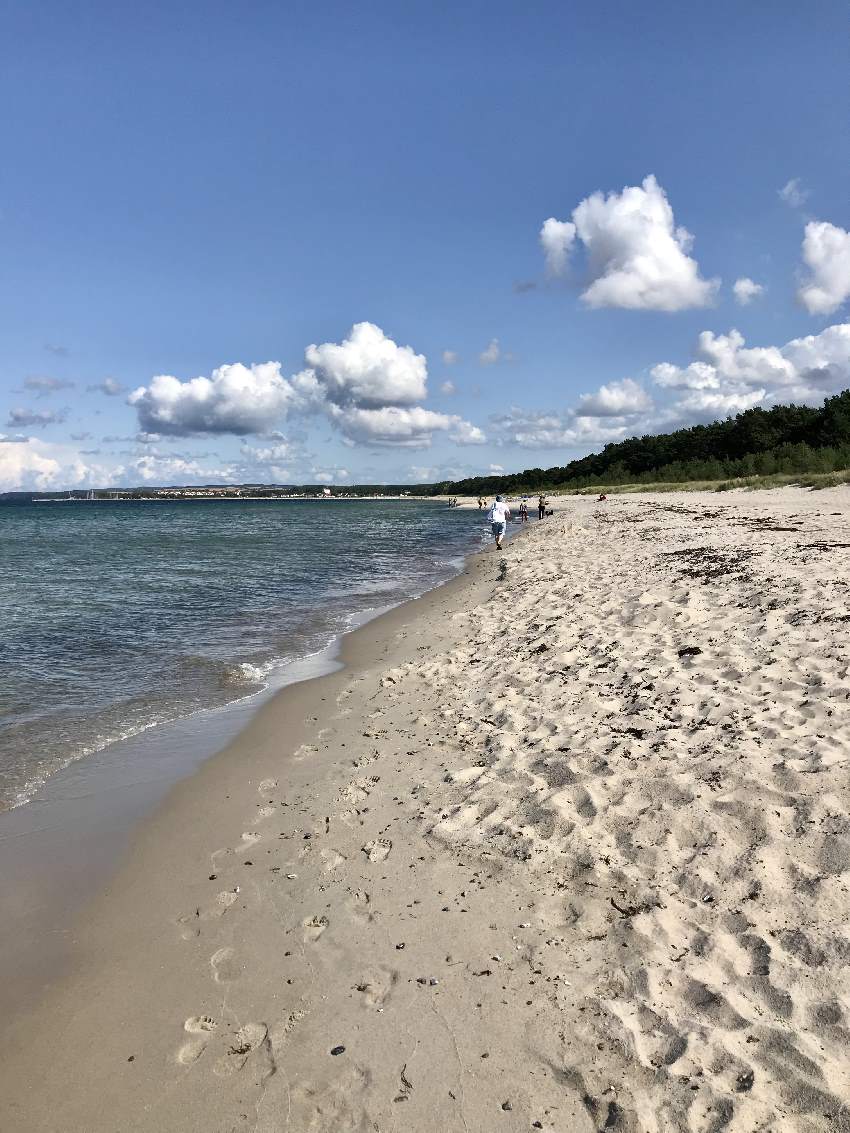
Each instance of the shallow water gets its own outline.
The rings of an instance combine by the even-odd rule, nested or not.
[[[365,612],[420,594],[455,573],[464,555],[480,546],[487,529],[479,514],[421,501],[271,501],[91,502],[0,506],[0,558],[4,583],[0,623],[0,809],[24,802],[51,774],[71,762],[159,723],[250,696],[272,681],[281,664],[316,653]]]

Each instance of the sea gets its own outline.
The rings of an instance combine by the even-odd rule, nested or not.
[[[285,667],[326,650],[342,634],[375,613],[419,595],[459,572],[467,554],[481,548],[487,533],[481,514],[413,498],[398,500],[239,500],[0,502],[0,569],[3,585],[0,607],[0,811],[23,805],[58,770],[151,728],[253,697],[270,687]]]

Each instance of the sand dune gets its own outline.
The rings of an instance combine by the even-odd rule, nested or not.
[[[850,492],[794,492],[560,500],[558,514],[478,563],[468,579],[379,624],[366,657],[267,712],[249,736],[188,785],[81,930],[81,968],[21,1030],[3,1087],[14,1128],[84,1130],[430,1131],[617,1130],[633,1133],[778,1133],[850,1130],[850,678],[847,659]],[[39,1073],[26,1069],[28,1050],[38,1041]]]

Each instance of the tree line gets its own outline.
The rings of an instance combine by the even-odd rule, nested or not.
[[[826,399],[820,408],[792,404],[751,409],[722,421],[681,429],[665,434],[645,435],[606,445],[601,451],[548,469],[532,468],[514,474],[473,477],[418,488],[420,494],[487,495],[547,489],[567,489],[603,485],[721,479],[781,473],[825,473],[850,468],[850,389]]]

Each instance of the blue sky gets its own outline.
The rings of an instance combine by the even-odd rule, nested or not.
[[[465,4],[3,4],[0,9],[2,123],[0,177],[0,488],[222,480],[406,481],[561,463],[620,437],[723,416],[745,406],[794,399],[815,402],[850,383],[846,10],[839,2],[661,3],[491,3]],[[543,247],[540,229],[549,217],[559,222]]]

